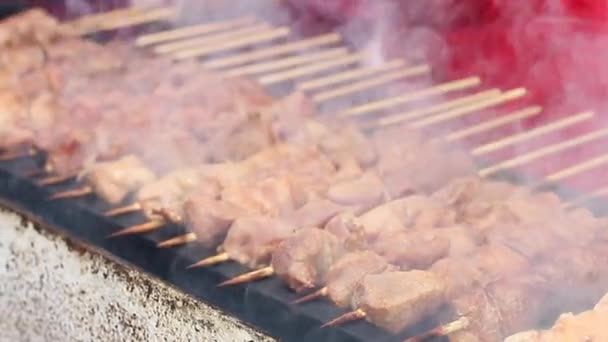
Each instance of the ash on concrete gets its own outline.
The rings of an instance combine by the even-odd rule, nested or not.
[[[0,208],[0,341],[157,341],[264,342],[273,340],[254,331],[237,320],[224,314],[137,271],[125,268],[99,255],[75,248],[66,240],[23,220],[20,216]]]

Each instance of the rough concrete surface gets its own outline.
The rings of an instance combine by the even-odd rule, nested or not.
[[[27,222],[18,215],[0,208],[0,341],[207,341],[219,342],[272,341],[271,339],[253,331],[235,319],[225,315],[137,271],[125,268],[99,255],[76,248],[65,240]]]

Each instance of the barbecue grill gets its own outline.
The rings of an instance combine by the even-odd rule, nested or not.
[[[43,150],[32,154],[0,155],[0,203],[49,229],[105,252],[118,262],[138,268],[205,302],[233,315],[281,340],[290,341],[401,341],[429,330],[441,323],[433,315],[396,336],[364,321],[349,325],[320,328],[323,324],[345,312],[325,301],[315,301],[302,306],[291,305],[300,296],[288,290],[280,280],[272,278],[231,287],[216,286],[250,270],[236,263],[225,263],[209,268],[189,269],[191,265],[218,252],[191,242],[177,248],[158,248],[158,244],[187,233],[184,226],[171,223],[163,225],[162,229],[149,229],[145,235],[128,235],[108,240],[107,235],[148,220],[142,213],[108,217],[105,213],[115,208],[97,196],[73,177],[41,183],[29,174],[44,167],[47,156]],[[333,89],[316,92],[312,97],[314,103],[321,105],[327,101],[350,96],[429,72],[427,65],[407,66],[395,61],[370,68],[341,68],[347,66],[355,66],[364,59],[364,55],[344,49],[324,46],[323,41],[332,41],[335,36],[330,35],[279,44],[275,41],[289,35],[289,29],[253,24],[247,17],[142,35],[134,44],[161,54],[169,54],[178,60],[195,58],[213,53],[253,46],[253,50],[231,56],[203,60],[204,64],[211,67],[234,65],[227,74],[255,76],[262,85],[270,87],[293,83],[302,90],[320,89],[322,85],[332,84]],[[408,94],[372,100],[340,111],[337,116],[359,120],[360,127],[368,130],[410,121],[412,128],[421,129],[515,101],[525,96],[525,90],[517,89],[497,94],[490,91],[471,94],[466,90],[480,81],[472,77],[412,91]],[[519,181],[524,180],[538,189],[556,191],[564,198],[587,205],[600,215],[604,206],[599,198],[606,192],[602,188],[591,194],[579,194],[559,184],[565,179],[600,167],[608,163],[608,158],[601,156],[536,179],[514,170],[531,162],[601,138],[606,132],[600,130],[526,153],[501,162],[490,161],[485,158],[493,152],[589,120],[594,116],[592,112],[581,112],[526,132],[492,141],[472,149],[472,153],[478,160],[480,176]],[[489,120],[478,125],[456,129],[447,134],[446,141],[454,142],[534,116],[540,111],[540,107],[521,108],[499,119]],[[170,9],[156,9],[156,14],[131,14],[127,17],[80,27],[79,35],[169,19],[173,14]],[[415,102],[429,96],[449,93],[466,91],[461,97],[425,106]],[[264,57],[280,56],[285,52],[305,50],[314,45],[324,48],[264,64]],[[380,116],[370,115],[382,110],[415,103],[407,112]],[[316,79],[299,81],[302,76],[330,73]],[[255,49],[256,44],[268,42],[277,44]],[[58,194],[68,194],[60,200],[48,200]],[[280,87],[274,93],[285,92],[285,87]],[[342,81],[350,84],[337,86]]]

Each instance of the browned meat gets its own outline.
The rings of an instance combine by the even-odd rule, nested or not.
[[[84,176],[87,182],[100,197],[111,204],[117,204],[123,201],[128,194],[138,189],[143,185],[151,182],[156,179],[156,175],[147,167],[136,156],[128,155],[116,161],[97,163],[92,169],[85,172]]]
[[[297,228],[281,220],[262,216],[251,216],[236,219],[231,226],[223,243],[224,252],[228,254],[230,258],[242,264],[254,269],[269,264],[272,253],[282,241],[290,237],[297,229]]]
[[[375,324],[391,332],[396,333],[418,322],[423,318],[435,312],[444,302],[444,291],[445,287],[441,279],[429,272],[423,271],[410,271],[408,272],[388,272],[366,275],[356,287],[351,300],[351,307],[363,310],[366,314],[366,319]]]
[[[287,239],[281,242],[273,254],[271,264],[277,275],[292,289],[297,292],[312,288],[326,283],[326,277],[330,267],[344,254],[343,248],[336,237],[330,233],[324,230],[316,228],[302,228]]]
[[[235,204],[200,195],[193,195],[184,203],[184,223],[197,237],[197,241],[210,248],[217,247],[225,238],[233,222],[238,218],[253,214],[246,209]]]
[[[392,271],[395,267],[387,263],[385,259],[374,253],[369,251],[361,251],[359,252],[347,253],[332,265],[327,275],[327,295],[338,307],[345,308],[350,305],[353,291],[358,284],[366,275],[382,273],[386,271]]]

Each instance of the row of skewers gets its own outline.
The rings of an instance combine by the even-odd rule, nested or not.
[[[555,196],[474,177],[478,173],[484,177],[601,137],[604,131],[572,139],[478,171],[469,155],[449,148],[448,143],[540,113],[539,107],[530,107],[503,118],[451,133],[447,138],[429,139],[419,131],[435,124],[519,98],[526,91],[486,91],[376,120],[371,138],[354,126],[319,119],[313,102],[299,91],[275,103],[256,83],[212,73],[195,63],[176,66],[127,49],[111,51],[119,63],[93,63],[74,75],[61,70],[79,60],[98,60],[104,48],[81,49],[81,40],[46,45],[44,61],[27,67],[27,74],[48,79],[42,91],[52,90],[50,97],[62,106],[41,111],[66,127],[47,134],[50,120],[33,121],[34,115],[18,122],[31,131],[29,139],[17,139],[10,130],[1,146],[33,145],[48,152],[55,177],[40,181],[44,184],[55,183],[79,173],[85,187],[52,196],[57,199],[95,193],[108,202],[117,205],[135,191],[136,203],[110,211],[108,216],[143,210],[152,221],[111,234],[115,236],[152,231],[169,222],[182,222],[193,232],[161,243],[162,248],[195,241],[223,252],[192,266],[201,267],[234,260],[258,270],[226,282],[224,286],[276,275],[297,292],[318,290],[301,301],[326,296],[339,306],[355,310],[329,324],[362,317],[395,333],[448,304],[463,317],[440,330],[452,333],[452,339],[490,341],[533,326],[540,310],[529,309],[542,298],[561,295],[567,287],[589,286],[587,304],[605,289],[603,264],[602,222],[581,209],[568,210]],[[593,118],[593,113],[585,112],[539,128],[475,148],[471,154],[476,157]],[[342,111],[337,117],[350,118],[446,92],[444,85]],[[605,163],[602,157],[550,175],[544,181],[555,182]],[[164,72],[161,82],[121,63],[127,57],[141,67],[142,63]],[[446,88],[454,92],[480,83],[473,77]],[[146,129],[148,142],[132,141],[134,129]],[[159,137],[164,136],[175,144],[159,154]],[[49,66],[62,76],[63,85],[49,77]],[[94,103],[100,91],[108,95],[103,103]],[[23,94],[38,95],[41,88],[25,89]],[[564,249],[557,264],[553,250]],[[190,149],[176,160],[164,160]],[[25,83],[21,73],[15,83],[21,86]],[[193,106],[190,112],[181,109],[185,103]],[[514,302],[526,303],[526,307],[507,305]],[[81,103],[70,102],[77,93]],[[171,114],[169,135],[166,115]],[[180,94],[177,104],[170,97]],[[589,282],[589,273],[599,276]]]

